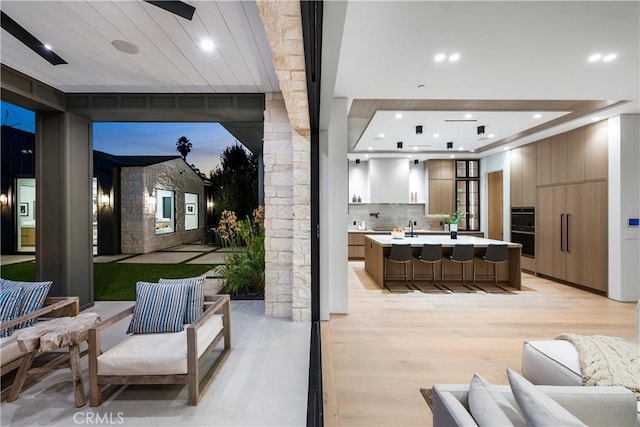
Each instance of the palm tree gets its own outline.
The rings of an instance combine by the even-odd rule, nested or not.
[[[191,150],[192,148],[192,144],[189,139],[184,136],[182,136],[177,140],[176,145],[176,149],[182,156],[185,161],[188,154]]]

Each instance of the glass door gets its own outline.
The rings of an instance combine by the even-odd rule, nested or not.
[[[17,232],[17,252],[26,252],[35,253],[36,247],[36,217],[35,213],[36,207],[36,183],[34,178],[20,178],[16,180],[17,198],[16,228]]]

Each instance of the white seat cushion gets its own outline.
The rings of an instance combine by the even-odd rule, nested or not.
[[[19,329],[16,329],[11,336],[5,337],[0,338],[0,359],[3,366],[23,356],[24,354],[19,348],[17,341],[17,338],[23,330]]]
[[[180,332],[147,334],[133,334],[122,341],[98,357],[98,375],[174,375],[187,373],[187,342],[186,329]],[[202,355],[209,345],[223,328],[222,315],[213,315],[197,332],[198,358]]]
[[[552,340],[550,341],[529,341],[524,343],[522,367],[523,376],[534,384],[543,385],[583,385],[582,380],[578,353],[576,349],[569,341],[561,340]]]

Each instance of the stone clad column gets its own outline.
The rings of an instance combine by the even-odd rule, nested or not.
[[[293,161],[292,132],[282,94],[278,93],[266,93],[265,99],[264,142],[263,150],[264,166],[265,224],[265,315],[275,317],[292,317],[293,223]]]
[[[256,0],[269,44],[281,93],[266,94],[265,102],[264,159],[266,282],[265,298],[266,314],[272,316],[290,316],[295,321],[311,321],[311,280],[310,137],[310,128],[300,1],[283,1]]]

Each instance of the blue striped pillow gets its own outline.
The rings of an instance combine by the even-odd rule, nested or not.
[[[21,282],[8,280],[4,280],[2,287],[19,287],[23,289],[22,299],[19,311],[16,317],[24,316],[38,310],[43,306],[53,281],[33,282]],[[31,326],[37,322],[37,319],[30,319],[15,327],[18,328],[25,328]]]
[[[3,287],[0,291],[0,322],[10,321],[18,317],[17,315],[19,312],[24,290],[20,287]],[[7,328],[0,331],[0,337],[4,338],[13,334],[14,326]],[[2,282],[0,282],[1,287]]]
[[[183,321],[185,310],[188,290],[186,286],[167,285],[144,282],[138,282],[136,285],[136,300],[132,319],[127,332],[140,334],[151,333],[178,332],[183,331]]]
[[[177,279],[160,279],[158,284],[177,285],[187,286],[188,290],[186,308],[184,320],[184,324],[190,324],[196,321],[203,314],[204,294],[204,290],[205,274],[197,277]]]

